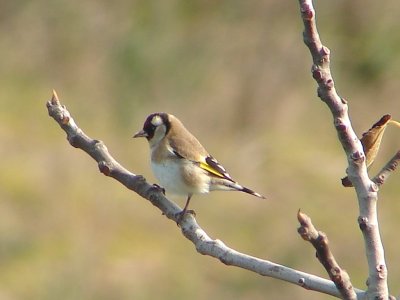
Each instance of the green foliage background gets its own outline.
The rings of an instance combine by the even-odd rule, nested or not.
[[[117,160],[134,172],[154,181],[149,167],[147,142],[130,138],[141,126],[148,113],[167,110],[179,117],[238,181],[266,195],[265,202],[241,193],[215,193],[194,198],[192,206],[197,212],[198,221],[211,236],[240,251],[325,277],[325,273],[315,258],[313,249],[297,235],[296,211],[300,208],[312,217],[316,226],[327,233],[338,262],[349,272],[355,285],[364,289],[367,271],[362,238],[356,222],[358,211],[353,189],[342,189],[339,178],[345,175],[346,160],[336,137],[329,111],[316,96],[316,87],[310,75],[310,56],[302,41],[302,28],[297,1],[194,1],[172,0],[112,1],[21,0],[0,2],[0,131],[2,159],[0,177],[0,299],[292,299],[326,299],[330,297],[224,265],[211,258],[197,254],[192,244],[180,236],[178,228],[150,204],[99,173],[96,165],[87,155],[67,145],[64,134],[47,115],[45,105],[54,87],[82,129],[92,137],[103,140]],[[386,112],[399,121],[400,37],[398,33],[399,1],[339,1],[316,3],[318,23],[323,42],[332,50],[332,70],[340,95],[348,99],[354,127],[360,135]],[[393,293],[399,293],[400,271],[398,245],[400,175],[394,174],[380,192],[379,217],[389,270],[389,280]],[[376,172],[399,148],[399,132],[389,127],[383,141],[383,148],[371,173]],[[184,199],[175,199],[183,206]]]

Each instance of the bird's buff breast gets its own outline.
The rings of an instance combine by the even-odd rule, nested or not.
[[[162,163],[156,163],[152,162],[151,165],[153,172],[162,187],[166,189],[167,192],[180,195],[196,194],[209,192],[209,178],[204,171],[190,161],[185,162],[181,160],[173,160]]]

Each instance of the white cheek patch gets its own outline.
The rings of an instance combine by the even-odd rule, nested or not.
[[[163,123],[162,118],[158,115],[157,115],[153,117],[151,121],[152,125],[153,125],[157,127],[161,125]]]
[[[166,129],[165,125],[160,125],[162,126],[157,126],[155,130],[153,138],[152,137],[151,141],[155,146],[159,142],[165,137],[166,133]]]

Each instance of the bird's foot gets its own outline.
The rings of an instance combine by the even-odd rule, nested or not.
[[[161,186],[157,184],[153,184],[153,187],[158,190],[162,192],[163,194],[164,196],[166,192],[165,190],[166,189]]]
[[[177,225],[179,225],[181,223],[186,214],[190,214],[194,216],[194,217],[196,216],[196,212],[193,210],[182,210],[182,211],[176,214],[177,221],[176,219]]]

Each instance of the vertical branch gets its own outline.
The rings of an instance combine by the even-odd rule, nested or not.
[[[320,39],[316,25],[315,16],[312,0],[299,0],[301,14],[304,25],[304,42],[309,49],[313,60],[312,71],[312,75],[318,85],[318,95],[327,105],[331,111],[339,139],[346,154],[348,162],[347,174],[355,189],[359,205],[359,215],[358,222],[364,238],[365,248],[368,264],[369,273],[367,282],[368,286],[368,299],[388,299],[387,274],[387,270],[384,257],[384,251],[380,236],[377,214],[377,194],[378,188],[376,184],[369,179],[365,162],[366,160],[363,148],[353,129],[349,118],[348,111],[347,101],[339,96],[336,91],[330,69],[330,52],[328,48],[323,45]]]

